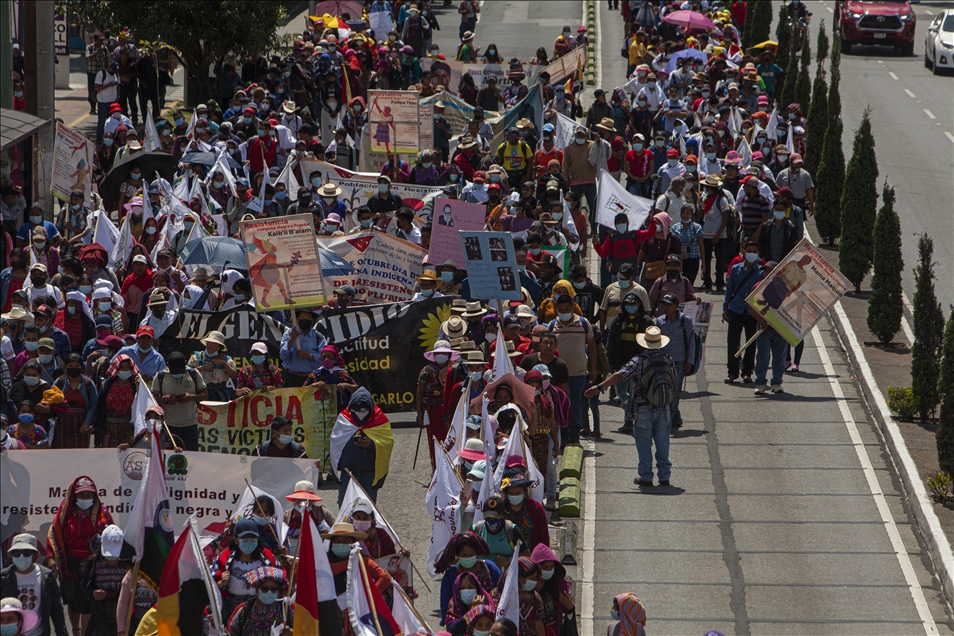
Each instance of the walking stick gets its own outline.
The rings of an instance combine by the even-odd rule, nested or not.
[[[412,466],[412,470],[416,470],[416,464],[418,459],[420,443],[422,438],[423,431],[425,427],[423,424],[419,428],[419,435],[418,435],[414,458]]]

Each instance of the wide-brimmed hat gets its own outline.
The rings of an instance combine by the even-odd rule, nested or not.
[[[29,322],[34,322],[34,315],[26,310],[22,307],[17,305],[13,305],[9,312],[2,314],[2,319],[13,320],[23,320]]]
[[[329,532],[321,532],[320,535],[322,539],[328,540],[335,537],[347,537],[356,540],[363,540],[367,538],[367,533],[356,531],[351,523],[341,522],[343,523],[335,523]]]
[[[313,483],[306,480],[296,482],[295,489],[292,494],[285,496],[286,500],[291,501],[307,500],[308,501],[320,501],[324,500],[315,493],[315,487]]]
[[[438,354],[445,354],[451,357],[451,361],[455,361],[459,359],[459,353],[452,349],[449,342],[445,340],[437,340],[435,343],[433,348],[423,354],[427,360],[434,361],[434,356]]]
[[[469,303],[465,299],[461,298],[456,298],[452,300],[451,309],[452,313],[456,315],[462,315],[466,310]]]
[[[473,40],[474,39],[474,35],[472,31],[465,31],[461,39],[461,42],[468,42]]]
[[[599,128],[608,132],[615,132],[615,123],[613,119],[608,117],[601,118],[601,122],[594,127]]]
[[[486,365],[487,363],[482,352],[478,351],[469,351],[462,355],[462,360],[463,364],[467,365],[474,364]]]
[[[508,357],[517,357],[523,354],[517,350],[516,350],[515,346],[512,341],[505,341],[505,346],[507,353]]]
[[[29,550],[39,554],[37,539],[32,535],[28,533],[22,533],[15,536],[11,545],[7,552],[18,550]]]
[[[31,610],[24,609],[20,600],[13,597],[8,597],[0,600],[0,615],[7,614],[18,614],[20,617],[20,628],[19,632],[24,634],[29,632],[36,627],[39,622],[39,617],[37,613]]]
[[[708,174],[701,184],[705,186],[718,187],[722,187],[722,178],[715,174]]]
[[[318,193],[320,197],[336,197],[340,195],[342,191],[341,188],[332,182],[328,182],[321,186]]]
[[[418,278],[418,280],[423,281],[428,281],[437,282],[441,279],[437,275],[435,269],[425,269],[422,273]]]
[[[465,135],[460,138],[457,146],[459,150],[467,150],[475,148],[477,144],[471,136]]]
[[[212,270],[208,267],[204,265],[198,265],[193,272],[191,280],[210,280],[213,278],[212,274]]]
[[[452,316],[442,324],[442,331],[450,338],[461,338],[466,334],[468,326],[465,320],[459,316]]]
[[[165,296],[159,289],[155,289],[149,297],[147,305],[148,307],[168,304],[169,300]]]
[[[214,343],[220,345],[223,351],[226,350],[226,344],[225,337],[223,333],[219,331],[214,330],[209,332],[208,336],[199,340],[202,344]]]
[[[516,128],[526,128],[532,130],[536,127],[535,126],[532,121],[527,118],[522,118],[516,122]]]
[[[478,438],[471,438],[466,441],[463,449],[457,451],[457,456],[466,461],[474,462],[485,458],[484,448],[484,444],[482,440]]]
[[[473,318],[480,317],[487,314],[487,310],[481,306],[480,302],[476,301],[471,302],[466,302],[466,306],[465,311],[460,315],[464,318]]]
[[[286,100],[282,106],[282,110],[288,114],[292,114],[296,111],[297,107],[294,101],[290,100]]]
[[[515,315],[521,318],[535,319],[536,317],[528,305],[524,304],[520,304],[516,309],[513,315]]]
[[[127,211],[131,211],[132,207],[143,207],[143,198],[140,196],[136,196],[123,206]]]
[[[660,328],[653,326],[649,326],[644,333],[637,334],[636,339],[638,344],[646,349],[660,349],[668,345],[670,338],[662,334]]]

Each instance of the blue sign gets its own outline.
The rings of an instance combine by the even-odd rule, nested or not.
[[[476,231],[459,231],[466,264],[470,293],[473,298],[491,300],[522,300],[520,284],[511,232]]]

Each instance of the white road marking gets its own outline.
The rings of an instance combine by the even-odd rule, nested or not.
[[[945,135],[953,142],[954,142],[954,134],[945,131]]]
[[[582,612],[582,636],[593,636],[595,621],[595,584],[594,580],[595,566],[595,525],[597,521],[596,510],[596,494],[595,445],[591,440],[586,440],[583,446],[588,453],[583,462],[583,508],[584,512],[582,546],[582,577],[580,591],[580,601]]]
[[[925,9],[925,13],[928,15],[934,15],[934,11],[933,11],[930,9]]]
[[[831,7],[827,7],[826,5],[826,9],[831,13],[833,13],[833,9]]]
[[[889,72],[889,76],[891,76],[891,78],[897,81],[900,78],[893,72]]]
[[[916,98],[916,95],[909,89],[904,89],[905,93],[910,97],[912,98]]]
[[[912,346],[915,340],[913,330],[904,312],[902,315],[902,328],[909,343]],[[902,289],[902,301],[904,306],[913,317],[913,306],[904,291]]]
[[[926,114],[927,114],[929,118],[933,120],[937,118],[936,117],[931,111],[927,109],[923,109]]]
[[[911,561],[874,470],[869,456],[845,397],[841,384],[838,380],[827,349],[821,338],[820,331],[816,325],[812,330],[813,340],[826,374],[868,485],[885,527],[921,621],[925,635],[938,635],[938,630]]]

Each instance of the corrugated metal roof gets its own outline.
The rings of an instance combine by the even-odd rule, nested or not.
[[[5,149],[28,138],[43,127],[51,124],[51,120],[45,120],[24,112],[5,109],[0,109],[0,150]]]

